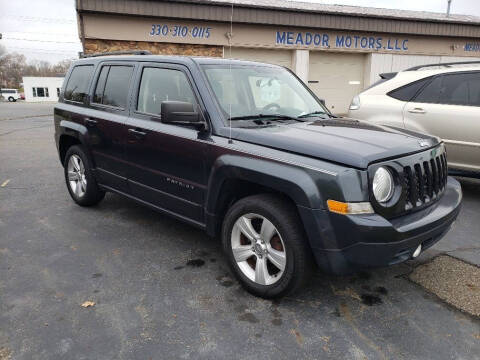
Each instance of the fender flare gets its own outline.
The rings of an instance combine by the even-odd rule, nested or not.
[[[221,218],[223,214],[219,214],[217,208],[221,195],[222,187],[227,180],[243,180],[266,187],[283,194],[292,200],[297,208],[301,220],[305,227],[307,221],[301,209],[324,209],[322,196],[314,179],[311,175],[310,170],[292,165],[272,161],[259,158],[255,158],[228,154],[217,158],[212,168],[208,182],[208,191],[206,195],[205,210],[206,229],[208,234],[212,236],[216,235],[220,225]]]
[[[59,124],[59,129],[57,143],[58,145],[59,157],[61,156],[60,151],[60,141],[63,136],[67,136],[72,137],[78,140],[84,147],[86,154],[89,158],[91,162],[95,168],[95,164],[93,160],[93,157],[89,148],[87,138],[88,134],[88,130],[85,126],[71,121],[65,120],[61,120]]]
[[[243,180],[267,187],[284,194],[290,198],[297,205],[312,208],[323,208],[323,203],[321,194],[315,182],[306,169],[299,167],[257,158],[251,158],[243,156],[231,155],[224,155],[216,159],[209,177],[208,184],[208,192],[206,198],[206,211],[213,214],[224,182],[229,179],[236,179]]]

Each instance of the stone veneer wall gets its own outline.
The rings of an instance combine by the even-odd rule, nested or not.
[[[154,42],[134,41],[112,40],[90,39],[85,39],[85,54],[114,51],[135,50],[149,50],[152,54],[173,55],[202,56],[213,57],[223,57],[223,47],[214,45],[184,44]]]

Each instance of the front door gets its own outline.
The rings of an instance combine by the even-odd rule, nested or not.
[[[143,64],[139,71],[134,99],[134,109],[128,123],[128,134],[125,152],[128,165],[128,182],[130,191],[133,196],[156,206],[170,213],[193,221],[199,224],[203,223],[203,206],[207,182],[204,165],[205,159],[206,143],[199,139],[200,132],[192,127],[162,123],[160,115],[162,101],[181,101],[193,103],[199,109],[198,94],[192,85],[191,79],[187,69],[179,65]]]
[[[439,136],[445,143],[447,148],[449,167],[469,171],[478,171],[480,167],[480,72],[462,72],[437,76],[416,95],[415,99],[407,103],[404,108],[404,122],[406,128]]]

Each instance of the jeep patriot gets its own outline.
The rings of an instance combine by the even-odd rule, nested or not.
[[[316,265],[323,271],[335,274],[344,274],[364,268],[393,265],[415,257],[438,241],[449,229],[459,213],[462,195],[460,184],[448,175],[445,146],[439,138],[393,127],[382,126],[332,115],[310,89],[289,70],[275,65],[226,59],[156,56],[138,52],[128,55],[93,56],[74,61],[66,76],[59,101],[54,110],[55,139],[68,190],[73,200],[81,206],[92,206],[102,200],[107,191],[120,194],[204,230],[210,235],[220,238],[226,258],[239,282],[251,293],[266,298],[278,297],[299,289]]]

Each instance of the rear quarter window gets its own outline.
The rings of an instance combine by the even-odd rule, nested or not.
[[[76,102],[84,102],[84,101],[88,94],[88,87],[93,71],[93,65],[76,65],[73,69],[68,80],[65,90],[63,99]]]
[[[432,77],[428,77],[408,84],[391,91],[387,93],[387,95],[396,99],[407,102],[412,100],[415,96],[424,86],[430,82],[431,78]]]

